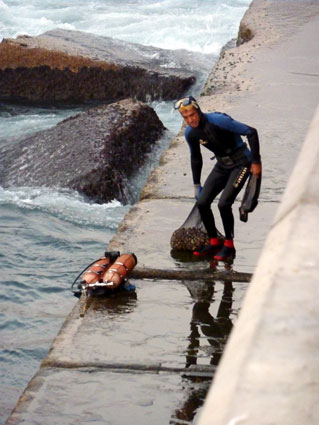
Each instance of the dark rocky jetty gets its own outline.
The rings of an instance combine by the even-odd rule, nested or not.
[[[150,99],[176,99],[188,89],[196,81],[196,73],[192,72],[187,51],[172,51],[145,46],[81,32],[56,29],[35,37],[20,36],[15,39],[4,39],[0,45],[0,99],[6,101],[56,105],[69,103],[74,104],[97,102],[109,103],[130,97],[144,101]],[[197,69],[202,69],[203,58],[197,57]]]
[[[160,137],[165,129],[154,110],[147,105],[131,99],[127,99],[112,104],[96,107],[67,119],[50,129],[39,132],[0,151],[0,161],[2,165],[0,180],[1,185],[5,187],[20,186],[40,186],[66,188],[76,190],[99,203],[108,202],[115,199],[125,203],[129,200],[128,179],[144,162],[153,145]]]

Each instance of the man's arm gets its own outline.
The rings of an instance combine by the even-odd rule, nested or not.
[[[252,162],[256,164],[260,164],[261,160],[260,155],[259,143],[259,139],[258,134],[256,129],[252,127],[246,126],[248,129],[246,134],[252,155]]]
[[[235,120],[227,114],[218,114],[217,119],[218,122],[216,124],[227,130],[232,132],[236,134],[246,136],[248,141],[252,156],[252,163],[251,170],[252,174],[257,175],[261,174],[261,162],[260,151],[259,138],[258,133],[256,129],[245,124]]]
[[[186,128],[185,134],[185,138],[188,144],[190,151],[191,156],[190,158],[193,181],[194,185],[200,185],[201,178],[201,174],[203,163],[202,157],[200,149],[200,145],[198,141],[190,137],[189,138],[189,133]]]

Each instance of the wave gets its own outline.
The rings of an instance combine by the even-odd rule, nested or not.
[[[218,54],[222,46],[231,38],[237,35],[239,21],[251,0],[207,0],[203,1],[183,0],[171,0],[131,1],[81,0],[72,5],[65,1],[53,2],[45,0],[39,4],[38,0],[30,0],[26,2],[1,1],[3,27],[0,31],[4,37],[15,37],[20,34],[25,34],[34,36],[55,28],[60,28],[83,31],[146,45],[150,45],[161,48],[181,49],[208,54]]]
[[[4,188],[0,187],[0,205],[15,206],[22,209],[29,210],[35,210],[58,218],[71,223],[86,226],[94,226],[107,228],[111,230],[115,230],[125,214],[128,210],[130,206],[123,206],[120,202],[115,200],[106,204],[98,204],[88,201],[85,197],[81,196],[78,192],[66,189],[58,189],[31,187],[22,187]]]

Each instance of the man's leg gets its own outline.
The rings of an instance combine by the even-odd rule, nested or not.
[[[250,166],[245,167],[241,166],[232,170],[230,174],[226,185],[223,191],[218,204],[225,233],[225,240],[223,249],[219,252],[218,252],[214,258],[218,260],[224,260],[228,258],[235,258],[235,249],[233,241],[234,235],[234,217],[232,211],[232,206],[237,196],[244,185],[250,173]]]
[[[236,198],[240,191],[243,187],[249,175],[250,171],[248,166],[246,167],[241,166],[231,170],[230,174],[226,184],[219,201],[218,206],[223,224],[226,239],[233,239],[234,235],[234,219],[232,211],[232,206]]]
[[[213,214],[211,208],[211,204],[218,194],[222,191],[226,184],[228,179],[229,171],[227,172],[216,164],[212,171],[207,178],[204,185],[197,203],[198,208],[204,225],[210,240],[210,244],[202,247],[194,252],[194,255],[198,256],[202,256],[214,253],[219,248],[222,246],[222,241],[218,238]]]
[[[217,164],[215,166],[207,178],[200,194],[197,204],[202,220],[209,237],[212,238],[216,238],[217,234],[214,217],[211,209],[211,205],[214,200],[219,193],[224,189],[227,183],[229,176],[229,170],[225,170]]]

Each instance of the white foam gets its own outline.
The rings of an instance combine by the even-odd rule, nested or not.
[[[1,0],[0,1],[0,9],[8,9],[9,8],[7,4]]]
[[[13,37],[19,34],[37,35],[57,27],[84,31],[156,47],[172,49],[183,49],[210,54],[216,54],[224,44],[236,35],[240,19],[250,3],[250,0],[209,0],[201,1],[187,0],[139,1],[135,0],[130,1],[82,0],[73,5],[66,1],[59,1],[57,4],[47,0],[42,1],[39,7],[39,0],[30,0],[26,2],[15,2],[11,0],[4,1],[0,0],[0,6],[4,11],[2,19],[4,24],[1,32],[3,37]]]
[[[8,107],[6,108],[4,106],[0,114],[0,145],[7,143],[13,138],[21,138],[42,130],[52,127],[64,119],[71,115],[78,113],[80,109],[68,110],[55,110],[35,108],[33,112],[30,108],[20,108]]]
[[[77,192],[72,190],[31,187],[4,188],[0,187],[0,204],[15,205],[22,209],[37,210],[70,222],[85,225],[103,226],[115,230],[130,206],[123,206],[120,202],[115,200],[105,204],[97,204],[86,199]]]

